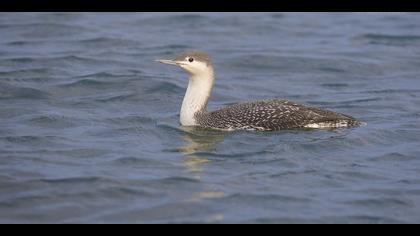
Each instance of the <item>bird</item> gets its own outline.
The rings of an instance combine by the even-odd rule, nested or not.
[[[165,64],[177,66],[181,68],[189,74],[189,81],[180,111],[180,124],[186,127],[190,126],[195,127],[206,128],[229,131],[238,130],[261,131],[267,131],[286,130],[303,128],[314,129],[329,129],[355,127],[366,123],[356,119],[351,116],[325,109],[303,105],[289,100],[269,99],[250,102],[237,103],[212,111],[207,111],[207,107],[215,81],[214,67],[208,53],[197,50],[189,50],[172,59],[160,59],[155,61]]]

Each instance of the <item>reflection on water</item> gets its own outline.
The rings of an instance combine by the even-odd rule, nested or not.
[[[195,155],[190,155],[184,160],[184,164],[187,169],[192,172],[202,172],[202,166],[210,162],[211,161],[205,158],[201,158]],[[196,178],[198,177],[196,176],[195,176]],[[199,180],[199,175],[198,178]]]
[[[224,140],[224,139],[228,134],[228,132],[213,130],[205,129],[198,127],[181,127],[185,134],[183,138],[186,142],[186,144],[177,149],[178,151],[185,154],[186,158],[184,161],[184,164],[187,169],[192,172],[202,172],[202,167],[211,161],[196,154],[198,153],[209,152],[214,152],[216,149],[216,144]]]
[[[224,192],[218,191],[202,191],[204,192],[199,192],[193,195],[193,196],[190,200],[194,202],[197,202],[202,200],[205,199],[220,198],[225,196]]]
[[[182,138],[186,141],[185,145],[178,148],[178,151],[185,154],[184,165],[188,171],[194,174],[194,179],[202,179],[201,174],[203,171],[204,166],[211,163],[211,161],[198,155],[199,153],[210,152],[215,152],[217,143],[222,142],[229,132],[218,131],[200,128],[198,127],[181,127],[185,134]],[[225,198],[225,193],[216,189],[210,185],[205,187],[206,190],[198,192],[192,194],[192,197],[187,201],[194,203],[201,202],[210,199]],[[210,223],[219,222],[225,219],[223,213],[216,213],[208,216],[206,222]]]

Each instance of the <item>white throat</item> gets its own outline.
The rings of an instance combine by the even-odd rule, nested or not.
[[[183,101],[180,113],[180,121],[181,125],[186,126],[196,126],[197,124],[195,114],[198,112],[206,112],[207,108],[207,104],[212,90],[214,79],[214,74],[212,71],[208,73],[197,75],[193,75],[189,78],[189,82],[187,90],[185,95]]]

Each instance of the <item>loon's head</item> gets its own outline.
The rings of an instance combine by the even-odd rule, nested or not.
[[[180,67],[193,76],[197,76],[201,77],[202,76],[213,75],[213,66],[211,62],[210,57],[205,52],[197,51],[187,51],[178,56],[174,59],[170,60],[164,59],[155,61],[171,65],[175,65]]]
[[[180,113],[180,123],[184,126],[196,126],[198,123],[197,118],[197,114],[204,114],[213,87],[214,79],[213,67],[209,57],[206,53],[198,51],[188,51],[171,60],[156,60],[159,62],[166,64],[178,66],[190,74],[188,86],[183,101]]]

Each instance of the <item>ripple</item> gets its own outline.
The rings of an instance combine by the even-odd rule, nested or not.
[[[139,76],[137,75],[142,74],[142,71],[138,70],[125,70],[121,72],[114,71],[110,72],[99,72],[83,75],[72,77],[75,79],[95,78],[105,78],[109,79],[122,78],[128,77],[131,78],[134,76]],[[136,77],[136,79],[140,79],[142,78],[138,78]]]
[[[407,222],[395,219],[391,217],[382,217],[370,215],[352,215],[344,216],[338,215],[340,216],[331,216],[318,218],[304,217],[306,216],[298,217],[274,217],[260,218],[252,219],[240,222],[240,223],[249,224],[253,223],[262,224],[396,224],[407,223]]]
[[[286,72],[290,72],[301,73],[305,71],[311,72],[318,71],[329,73],[333,73],[344,74],[350,72],[353,74],[364,75],[374,75],[383,74],[382,70],[378,65],[371,63],[361,62],[345,59],[335,59],[335,60],[324,58],[299,57],[293,56],[285,57],[260,54],[248,54],[240,56],[231,59],[230,65],[234,68],[241,68],[241,70],[249,70],[248,68],[254,70],[258,67],[258,71],[262,70],[266,71],[271,70]]]
[[[25,69],[9,71],[0,71],[0,77],[8,78],[13,77],[21,79],[22,77],[26,78],[29,77],[40,76],[48,74],[52,71],[47,68],[34,68],[32,69]]]
[[[101,215],[101,219],[105,219],[111,222],[125,222],[120,220],[128,216],[130,218],[129,222],[140,223],[177,223],[181,224],[186,223],[200,223],[201,221],[196,219],[195,216],[199,215],[202,210],[202,206],[196,203],[176,202],[178,203],[166,203],[155,205],[148,207],[140,209],[126,208],[128,209],[121,209],[112,213],[105,213]],[[214,213],[210,216],[215,216],[216,211],[212,209],[208,209],[206,215],[209,213]],[[220,217],[211,217],[209,221],[211,223],[220,219]]]
[[[160,93],[168,93],[179,94],[184,92],[185,88],[182,87],[174,83],[168,82],[164,82],[160,81],[160,82],[153,83],[156,84],[146,90],[146,92],[151,94],[159,92]]]
[[[23,87],[11,85],[4,83],[0,82],[0,100],[3,99],[48,99],[50,95],[46,92],[33,88]]]
[[[269,205],[271,201],[272,202],[280,202],[284,203],[286,202],[305,203],[309,203],[307,202],[311,200],[308,198],[300,197],[283,195],[277,194],[247,194],[242,193],[238,194],[233,194],[226,196],[218,198],[218,201],[223,201],[234,202],[243,204],[247,204],[247,202],[253,203],[257,202]]]
[[[145,158],[129,156],[130,157],[122,157],[112,161],[113,166],[114,165],[131,166],[136,166],[143,167],[141,166],[156,167],[164,167],[168,166],[164,163],[160,161],[147,158]]]
[[[95,101],[104,102],[109,102],[122,101],[126,101],[131,99],[132,98],[136,97],[136,93],[134,92],[113,92],[111,93],[107,93],[95,96]]]
[[[7,142],[13,144],[18,144],[22,146],[22,147],[25,146],[25,148],[30,149],[36,146],[51,146],[56,145],[56,142],[66,141],[66,139],[62,137],[54,136],[42,136],[26,135],[23,135],[19,136],[12,136],[0,137],[0,141]]]
[[[155,121],[156,120],[150,117],[134,115],[126,115],[124,116],[119,116],[105,119],[105,121],[110,123],[112,124],[121,125],[125,125],[134,123],[145,124],[153,124]]]
[[[366,91],[363,93],[378,94],[408,94],[413,93],[411,94],[416,94],[420,93],[420,89],[381,89],[379,90],[372,90]]]
[[[0,29],[5,30],[11,30],[19,32],[22,36],[32,39],[64,37],[71,37],[75,35],[79,35],[84,33],[88,33],[91,29],[87,27],[58,23],[26,23],[24,24],[0,24]]]
[[[419,170],[420,115],[419,30],[420,15],[403,13],[390,17],[386,13],[365,14],[223,13],[136,13],[130,14],[108,13],[0,13],[0,201],[0,222],[83,223],[127,222],[184,223],[395,223],[419,222]],[[179,109],[186,87],[185,74],[172,68],[165,69],[154,63],[152,59],[169,56],[190,48],[195,48],[211,52],[216,66],[216,89],[209,110],[235,102],[271,97],[288,98],[321,107],[332,108],[368,122],[368,126],[334,131],[297,130],[264,133],[248,132],[227,132],[179,126]]]
[[[164,45],[152,46],[150,45],[141,47],[142,54],[143,53],[148,52],[154,57],[156,57],[156,55],[167,56],[173,56],[174,52],[179,52],[184,51],[190,49],[190,47],[186,45],[180,44],[166,44]]]
[[[177,13],[179,14],[174,14],[168,15],[161,17],[152,17],[146,18],[133,22],[134,25],[139,25],[137,24],[152,26],[162,25],[162,24],[168,27],[172,25],[186,24],[191,25],[195,25],[203,23],[210,19],[206,16],[201,14],[185,13]]]
[[[263,154],[267,152],[263,150],[259,151],[243,152],[241,152],[229,154],[228,153],[224,153],[204,152],[196,152],[193,154],[201,157],[205,157],[210,159],[214,159],[219,158],[217,159],[234,158],[239,158],[244,159],[255,156],[263,155]],[[253,163],[256,161],[254,160],[255,161],[250,161]]]
[[[121,38],[101,37],[93,37],[95,38],[91,38],[82,40],[72,41],[74,43],[78,45],[82,45],[86,47],[104,48],[109,47],[113,47],[117,46],[122,47],[137,47],[141,45],[141,42],[140,42],[133,40]]]
[[[108,81],[101,81],[93,79],[82,79],[75,81],[71,82],[67,82],[64,84],[57,85],[60,87],[69,87],[67,88],[81,87],[85,88],[90,87],[95,87],[93,88],[102,87],[111,87],[116,84],[116,82]]]
[[[334,89],[342,89],[350,86],[348,85],[350,84],[344,83],[325,83],[320,85],[323,87]]]
[[[33,125],[39,126],[47,128],[53,128],[57,129],[68,128],[72,127],[79,126],[82,121],[83,120],[74,117],[70,117],[62,115],[56,115],[53,114],[49,115],[43,115],[35,117],[28,119],[29,120],[27,121]]]
[[[418,157],[407,155],[406,155],[396,152],[392,152],[394,153],[389,153],[374,157],[373,159],[372,157],[372,161],[389,161],[394,162],[405,161],[416,160],[417,158]]]
[[[170,185],[176,185],[184,183],[200,183],[200,181],[195,178],[192,178],[180,176],[173,176],[175,177],[160,178],[162,179],[154,180],[159,182],[159,184]]]
[[[120,68],[123,66],[129,66],[138,67],[137,63],[133,62],[128,62],[115,59],[82,56],[81,54],[77,55],[66,53],[66,55],[54,56],[37,56],[29,57],[21,56],[9,58],[2,59],[2,63],[9,63],[11,66],[16,65],[36,67],[45,67],[57,69],[68,68],[66,69],[81,67],[85,68],[86,67],[91,69],[94,68],[99,68],[103,69],[103,66],[108,66],[108,68]]]
[[[156,127],[165,131],[168,132],[179,134],[183,134],[184,132],[179,126],[179,125],[164,123],[162,123],[158,122],[156,126]]]
[[[50,154],[69,157],[79,158],[84,159],[82,158],[102,157],[110,153],[110,150],[106,149],[92,148],[69,148],[71,149],[53,150],[46,150],[45,153]]]
[[[30,57],[15,57],[13,58],[8,58],[2,59],[2,61],[6,61],[14,63],[24,63],[28,64],[33,62],[37,59]]]
[[[397,207],[401,206],[406,207],[413,207],[413,203],[411,202],[395,198],[382,198],[378,199],[374,198],[376,199],[370,199],[356,200],[348,202],[347,203],[349,204],[371,208],[374,207],[374,208],[379,207],[387,206],[388,207]]]
[[[112,180],[101,177],[93,176],[84,176],[82,177],[74,177],[55,179],[42,179],[40,180],[41,182],[57,184],[67,184],[80,183],[85,184],[89,183],[96,184],[104,182],[109,182]]]
[[[354,38],[357,40],[365,41],[366,42],[372,44],[392,45],[393,46],[405,46],[416,45],[420,44],[420,36],[418,35],[397,35],[377,34],[365,34]]]
[[[285,15],[281,13],[275,13],[270,15],[272,18],[279,19],[285,18]]]

